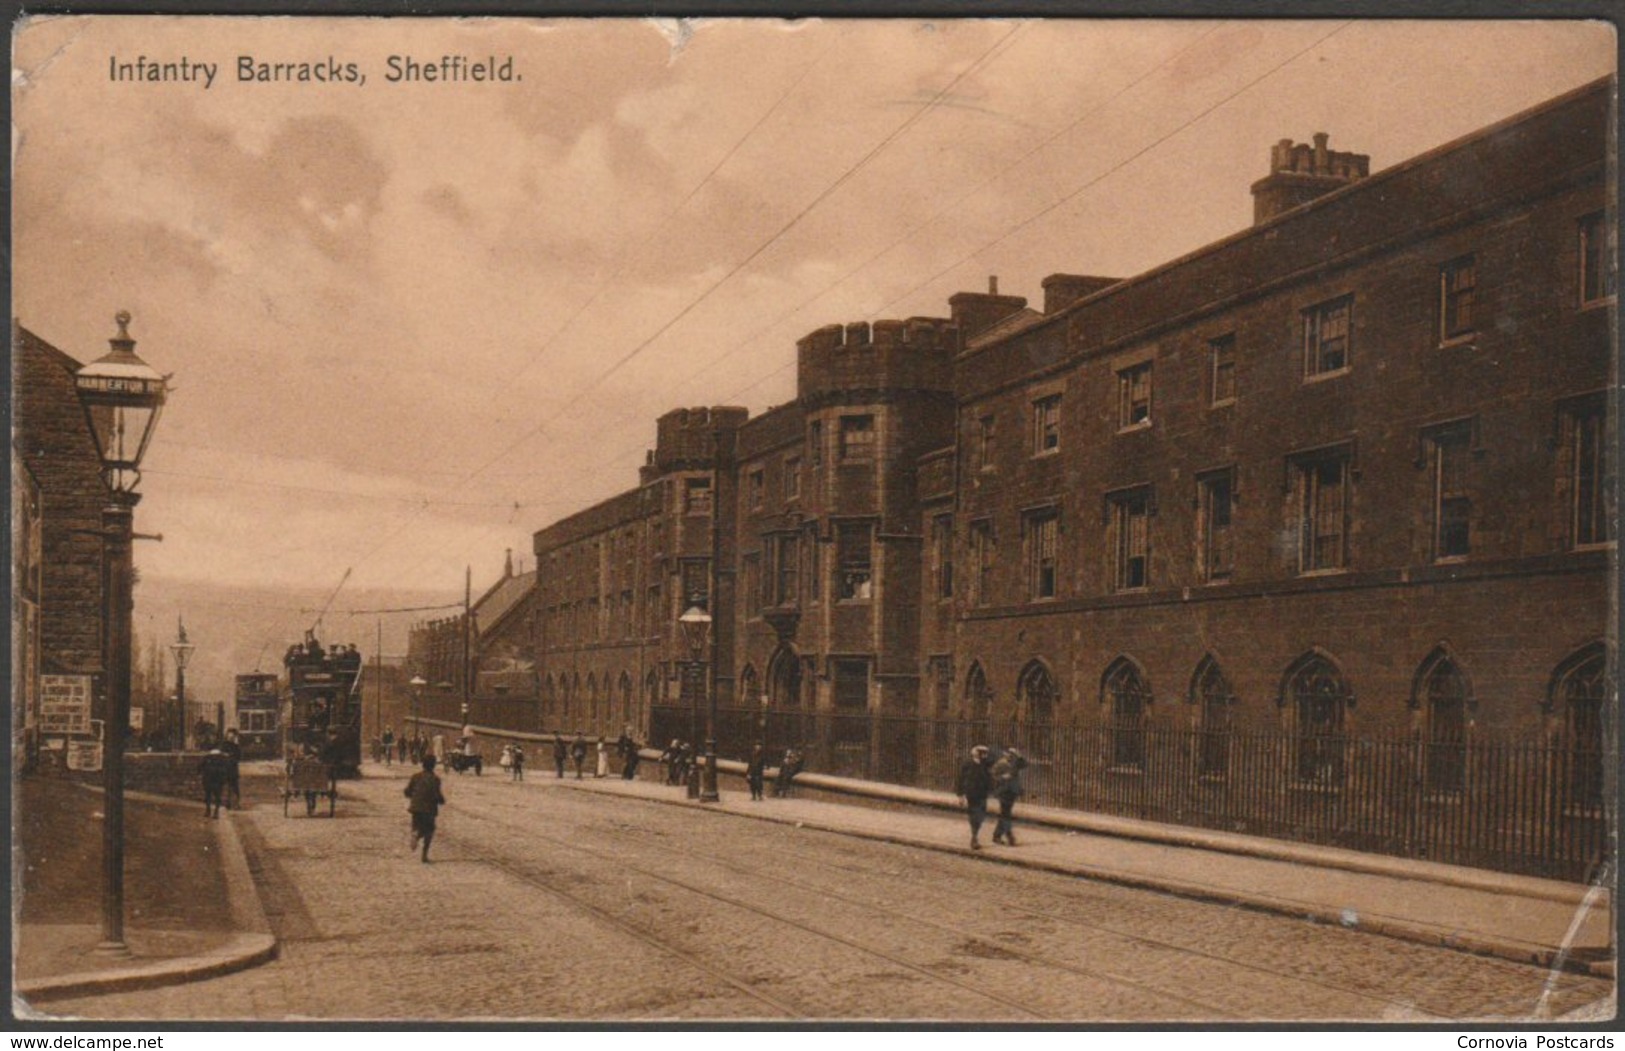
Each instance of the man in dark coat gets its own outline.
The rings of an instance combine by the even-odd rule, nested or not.
[[[228,764],[225,756],[219,749],[213,749],[205,756],[200,765],[200,773],[204,797],[206,817],[217,818],[221,807],[222,795],[228,776]]]
[[[635,780],[637,767],[640,761],[639,747],[631,732],[632,728],[628,727],[619,738],[616,745],[617,752],[623,763],[622,776],[624,780]]]
[[[576,779],[581,780],[583,776],[583,768],[588,750],[587,743],[583,733],[578,730],[570,746],[570,756],[575,767]]]
[[[557,731],[553,747],[553,756],[555,764],[557,777],[562,779],[565,774],[565,766],[569,752],[569,748],[563,736],[562,731]]]
[[[443,795],[440,778],[433,772],[436,764],[435,756],[431,754],[423,756],[421,771],[412,775],[403,793],[409,800],[408,808],[412,824],[412,847],[415,851],[421,841],[421,861],[427,864],[430,846],[435,833],[438,810],[446,801]]]
[[[226,780],[223,790],[223,798],[227,807],[235,809],[240,807],[240,766],[242,754],[238,731],[234,728],[226,731],[225,740],[218,746],[226,761]]]
[[[970,756],[960,769],[956,783],[956,793],[965,804],[971,831],[971,849],[980,850],[979,831],[987,816],[987,801],[993,787],[990,751],[986,746],[978,745],[971,749]]]

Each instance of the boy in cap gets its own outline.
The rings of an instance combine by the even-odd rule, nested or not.
[[[1024,792],[1020,774],[1027,764],[1025,757],[1014,747],[1009,747],[993,766],[991,771],[994,784],[994,796],[998,800],[1000,811],[993,838],[995,843],[1002,842],[1012,847],[1016,845],[1013,834],[1013,812],[1016,802]]]
[[[440,778],[433,772],[436,764],[434,754],[423,756],[421,771],[412,775],[403,793],[409,800],[409,808],[412,824],[412,849],[416,850],[420,840],[422,845],[421,861],[426,864],[429,860],[428,855],[435,831],[438,808],[446,802],[442,792]]]

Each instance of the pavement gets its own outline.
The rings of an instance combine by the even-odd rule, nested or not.
[[[1613,896],[1608,888],[1040,807],[1017,807],[1017,847],[993,845],[986,826],[983,850],[970,851],[968,829],[952,795],[803,773],[793,797],[750,801],[739,764],[724,762],[719,803],[691,801],[683,789],[641,779],[556,777],[544,764],[529,767],[527,780],[546,788],[611,794],[709,810],[722,818],[771,821],[1148,889],[1611,979],[1615,972]],[[276,945],[230,813],[218,821],[206,820],[199,803],[127,793],[127,959],[107,960],[93,954],[99,935],[99,794],[78,786],[25,778],[17,799],[24,892],[16,945],[14,1009],[26,1018],[29,1002],[199,980],[274,959]],[[244,792],[251,805],[275,805],[264,794],[273,779],[244,767]],[[364,770],[368,777],[401,778],[409,771],[398,766]],[[44,834],[71,823],[82,830],[76,837]],[[493,766],[487,776],[507,776]]]
[[[277,948],[232,819],[206,819],[201,802],[131,791],[125,793],[125,955],[101,955],[101,848],[102,794],[99,789],[54,778],[30,777],[16,781],[14,839],[18,901],[14,902],[13,1011],[19,1019],[30,1016],[30,1005],[78,995],[148,988],[202,979],[256,965],[274,957]]]

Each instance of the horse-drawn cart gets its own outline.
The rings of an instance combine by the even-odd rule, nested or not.
[[[291,800],[303,796],[307,816],[315,816],[319,799],[325,796],[327,800],[327,817],[333,817],[336,810],[337,791],[334,767],[315,758],[300,758],[289,761],[283,792],[284,817],[289,816]]]

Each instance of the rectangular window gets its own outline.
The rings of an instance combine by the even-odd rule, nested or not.
[[[1435,560],[1459,559],[1469,555],[1471,506],[1467,483],[1470,431],[1464,426],[1439,432],[1432,437],[1434,552]]]
[[[712,511],[712,490],[710,478],[689,478],[685,480],[684,497],[684,510],[687,515],[710,515]]]
[[[797,499],[800,494],[800,480],[801,460],[800,456],[789,456],[784,459],[783,470],[783,494],[786,501]]]
[[[1470,336],[1475,331],[1474,312],[1474,300],[1476,277],[1474,256],[1466,256],[1443,265],[1440,271],[1440,342],[1446,342]]]
[[[865,711],[868,707],[868,662],[859,660],[834,660],[833,665],[833,700],[835,709],[845,711]]]
[[[1615,299],[1617,283],[1617,256],[1614,227],[1606,222],[1604,213],[1596,213],[1579,220],[1579,281],[1581,306],[1588,306],[1603,303]]]
[[[871,462],[874,457],[875,436],[873,415],[845,416],[840,418],[840,458],[842,462]]]
[[[1205,582],[1227,581],[1232,575],[1234,560],[1232,533],[1232,521],[1234,502],[1234,473],[1226,470],[1202,476],[1198,479],[1199,519],[1199,550],[1198,557],[1201,579]]]
[[[1304,332],[1305,378],[1339,372],[1350,367],[1350,346],[1352,297],[1346,296],[1310,308],[1303,313]]]
[[[1029,513],[1024,520],[1024,534],[1027,562],[1028,597],[1031,601],[1053,599],[1057,593],[1058,512],[1052,508]]]
[[[749,472],[747,479],[749,506],[753,509],[763,509],[765,502],[765,474],[763,469],[757,468]]]
[[[798,535],[784,535],[776,538],[774,549],[776,564],[776,588],[774,596],[775,605],[783,606],[794,605],[799,601],[800,548]]]
[[[953,532],[951,515],[939,515],[934,517],[932,524],[932,555],[937,599],[949,599],[953,593]]]
[[[1119,386],[1119,429],[1125,429],[1149,425],[1151,420],[1152,376],[1152,362],[1144,362],[1140,364],[1118,372]]]
[[[632,589],[623,590],[621,597],[622,635],[629,638],[634,634],[635,628],[634,602]]]
[[[1235,355],[1236,343],[1234,333],[1209,342],[1210,376],[1210,405],[1217,407],[1232,403],[1236,397]]]
[[[994,457],[995,445],[995,417],[990,415],[979,418],[974,452],[976,469],[980,471],[993,470],[995,463]]]
[[[763,605],[763,582],[761,572],[761,557],[759,553],[751,553],[743,556],[741,560],[743,601],[748,615],[752,617],[759,616]]]
[[[659,585],[651,585],[646,592],[643,631],[644,637],[658,635],[660,626],[668,619],[668,615],[661,605],[661,589]]]
[[[985,606],[991,601],[992,589],[992,573],[996,554],[995,539],[992,520],[984,519],[970,523],[970,546],[973,569],[970,600],[972,605]]]
[[[1346,568],[1347,563],[1348,501],[1348,458],[1346,452],[1302,459],[1295,464],[1298,502],[1299,536],[1299,571],[1304,573]]]
[[[837,531],[838,583],[838,600],[867,601],[872,597],[872,540],[873,526],[869,523],[841,523]]]
[[[709,564],[706,560],[687,560],[682,563],[683,609],[696,606],[706,610],[709,606],[710,580]]]
[[[1110,518],[1108,539],[1112,560],[1112,586],[1114,591],[1145,589],[1149,586],[1149,521],[1151,498],[1149,489],[1136,489],[1108,496]]]
[[[823,545],[815,530],[808,534],[808,553],[809,597],[812,602],[820,602],[822,598],[822,553]]]
[[[1578,547],[1605,543],[1614,539],[1610,510],[1614,483],[1612,458],[1607,433],[1605,405],[1598,404],[1572,413],[1569,422],[1571,433],[1570,445],[1572,502],[1571,515],[1573,544]]]
[[[809,424],[808,441],[809,454],[811,458],[811,464],[813,468],[821,468],[823,461],[823,430],[822,421],[814,420]]]
[[[1059,449],[1060,439],[1059,429],[1060,423],[1060,395],[1056,394],[1035,400],[1033,404],[1033,455],[1040,455],[1054,452]]]

